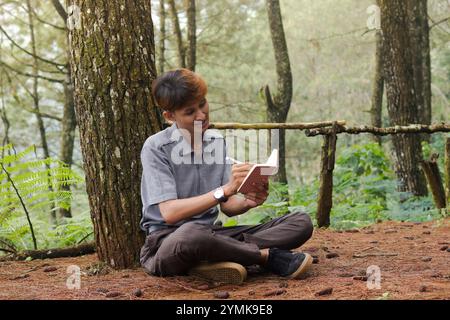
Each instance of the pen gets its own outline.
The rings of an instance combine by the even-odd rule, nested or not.
[[[227,161],[231,161],[235,164],[242,164],[245,162],[242,162],[227,156],[226,159]]]

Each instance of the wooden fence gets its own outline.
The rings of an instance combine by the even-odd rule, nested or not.
[[[341,120],[337,121],[331,121],[304,123],[257,123],[251,124],[245,123],[212,123],[209,128],[220,129],[236,129],[247,130],[278,129],[305,130],[306,136],[311,137],[322,135],[323,141],[321,155],[321,163],[320,182],[317,211],[316,215],[318,227],[328,227],[330,224],[330,214],[332,206],[333,180],[333,172],[335,164],[336,144],[338,134],[356,134],[367,133],[375,135],[408,134],[421,134],[426,133],[431,134],[441,132],[450,132],[450,124],[445,122],[429,125],[417,124],[413,124],[405,126],[397,126],[381,128],[363,125],[361,126],[346,126],[346,120]],[[448,212],[450,205],[450,138],[446,138],[445,152],[445,191],[444,189],[437,165],[435,156],[429,161],[423,161],[422,166],[435,202],[438,209],[447,208]]]

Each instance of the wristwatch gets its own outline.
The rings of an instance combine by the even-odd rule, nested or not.
[[[229,199],[225,196],[223,187],[218,187],[214,192],[214,198],[220,203],[225,202]]]

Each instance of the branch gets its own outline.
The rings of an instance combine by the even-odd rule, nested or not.
[[[52,0],[52,3],[54,7],[60,16],[62,18],[64,23],[66,24],[68,17],[68,15],[64,8],[59,1],[60,0]]]
[[[399,125],[392,127],[381,128],[363,125],[358,127],[348,127],[339,125],[336,133],[346,133],[351,134],[370,133],[376,135],[384,135],[406,133],[425,133],[446,132],[450,132],[450,124],[442,122],[437,124],[429,125],[417,124],[413,124],[405,126],[399,126]],[[318,129],[311,129],[305,131],[306,136],[310,137],[320,135],[326,135],[331,133],[330,128],[320,128]]]
[[[0,65],[1,65],[14,72],[20,75],[29,77],[42,79],[50,82],[57,83],[64,83],[64,80],[62,80],[51,78],[37,74],[36,75],[25,72],[23,72],[12,67],[6,63],[0,60]]]
[[[4,258],[5,259],[0,259],[0,261],[9,260],[24,260],[30,257],[33,259],[47,259],[67,257],[74,257],[94,253],[95,251],[95,247],[94,243],[88,243],[80,245],[64,248],[58,248],[38,250],[29,250],[17,253]]]
[[[450,17],[447,17],[439,21],[435,22],[433,21],[431,17],[428,18],[434,23],[429,27],[430,30],[434,27],[450,19]]]
[[[67,29],[68,28],[64,27],[58,26],[48,22],[40,18],[34,10],[32,10],[32,14],[35,16],[36,20],[43,24],[48,25],[58,30],[65,31],[66,33]],[[65,19],[64,22],[66,21]],[[58,0],[54,0],[56,1]]]
[[[0,26],[0,30],[8,39],[11,43],[22,51],[33,57],[42,61],[49,64],[53,65],[58,68],[63,67],[61,68],[66,68],[66,64],[57,63],[46,59],[32,53],[26,49],[22,47],[12,39],[6,31]]]
[[[332,126],[334,122],[341,126],[345,125],[346,121],[341,119],[340,121],[326,121],[322,122],[300,123],[253,123],[247,124],[249,123],[211,123],[209,128],[220,129],[241,129],[245,130],[254,129],[297,129],[302,130],[306,129],[327,127]]]

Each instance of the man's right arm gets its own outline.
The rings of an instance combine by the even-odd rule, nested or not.
[[[170,224],[174,224],[180,221],[190,218],[203,212],[218,204],[218,200],[215,199],[214,194],[215,189],[209,192],[198,196],[182,199],[169,200],[159,203],[159,208],[162,216],[166,223]],[[229,182],[223,187],[225,191],[225,195],[230,198],[237,193],[237,190],[252,166],[251,164],[240,164],[233,166],[233,171]]]

